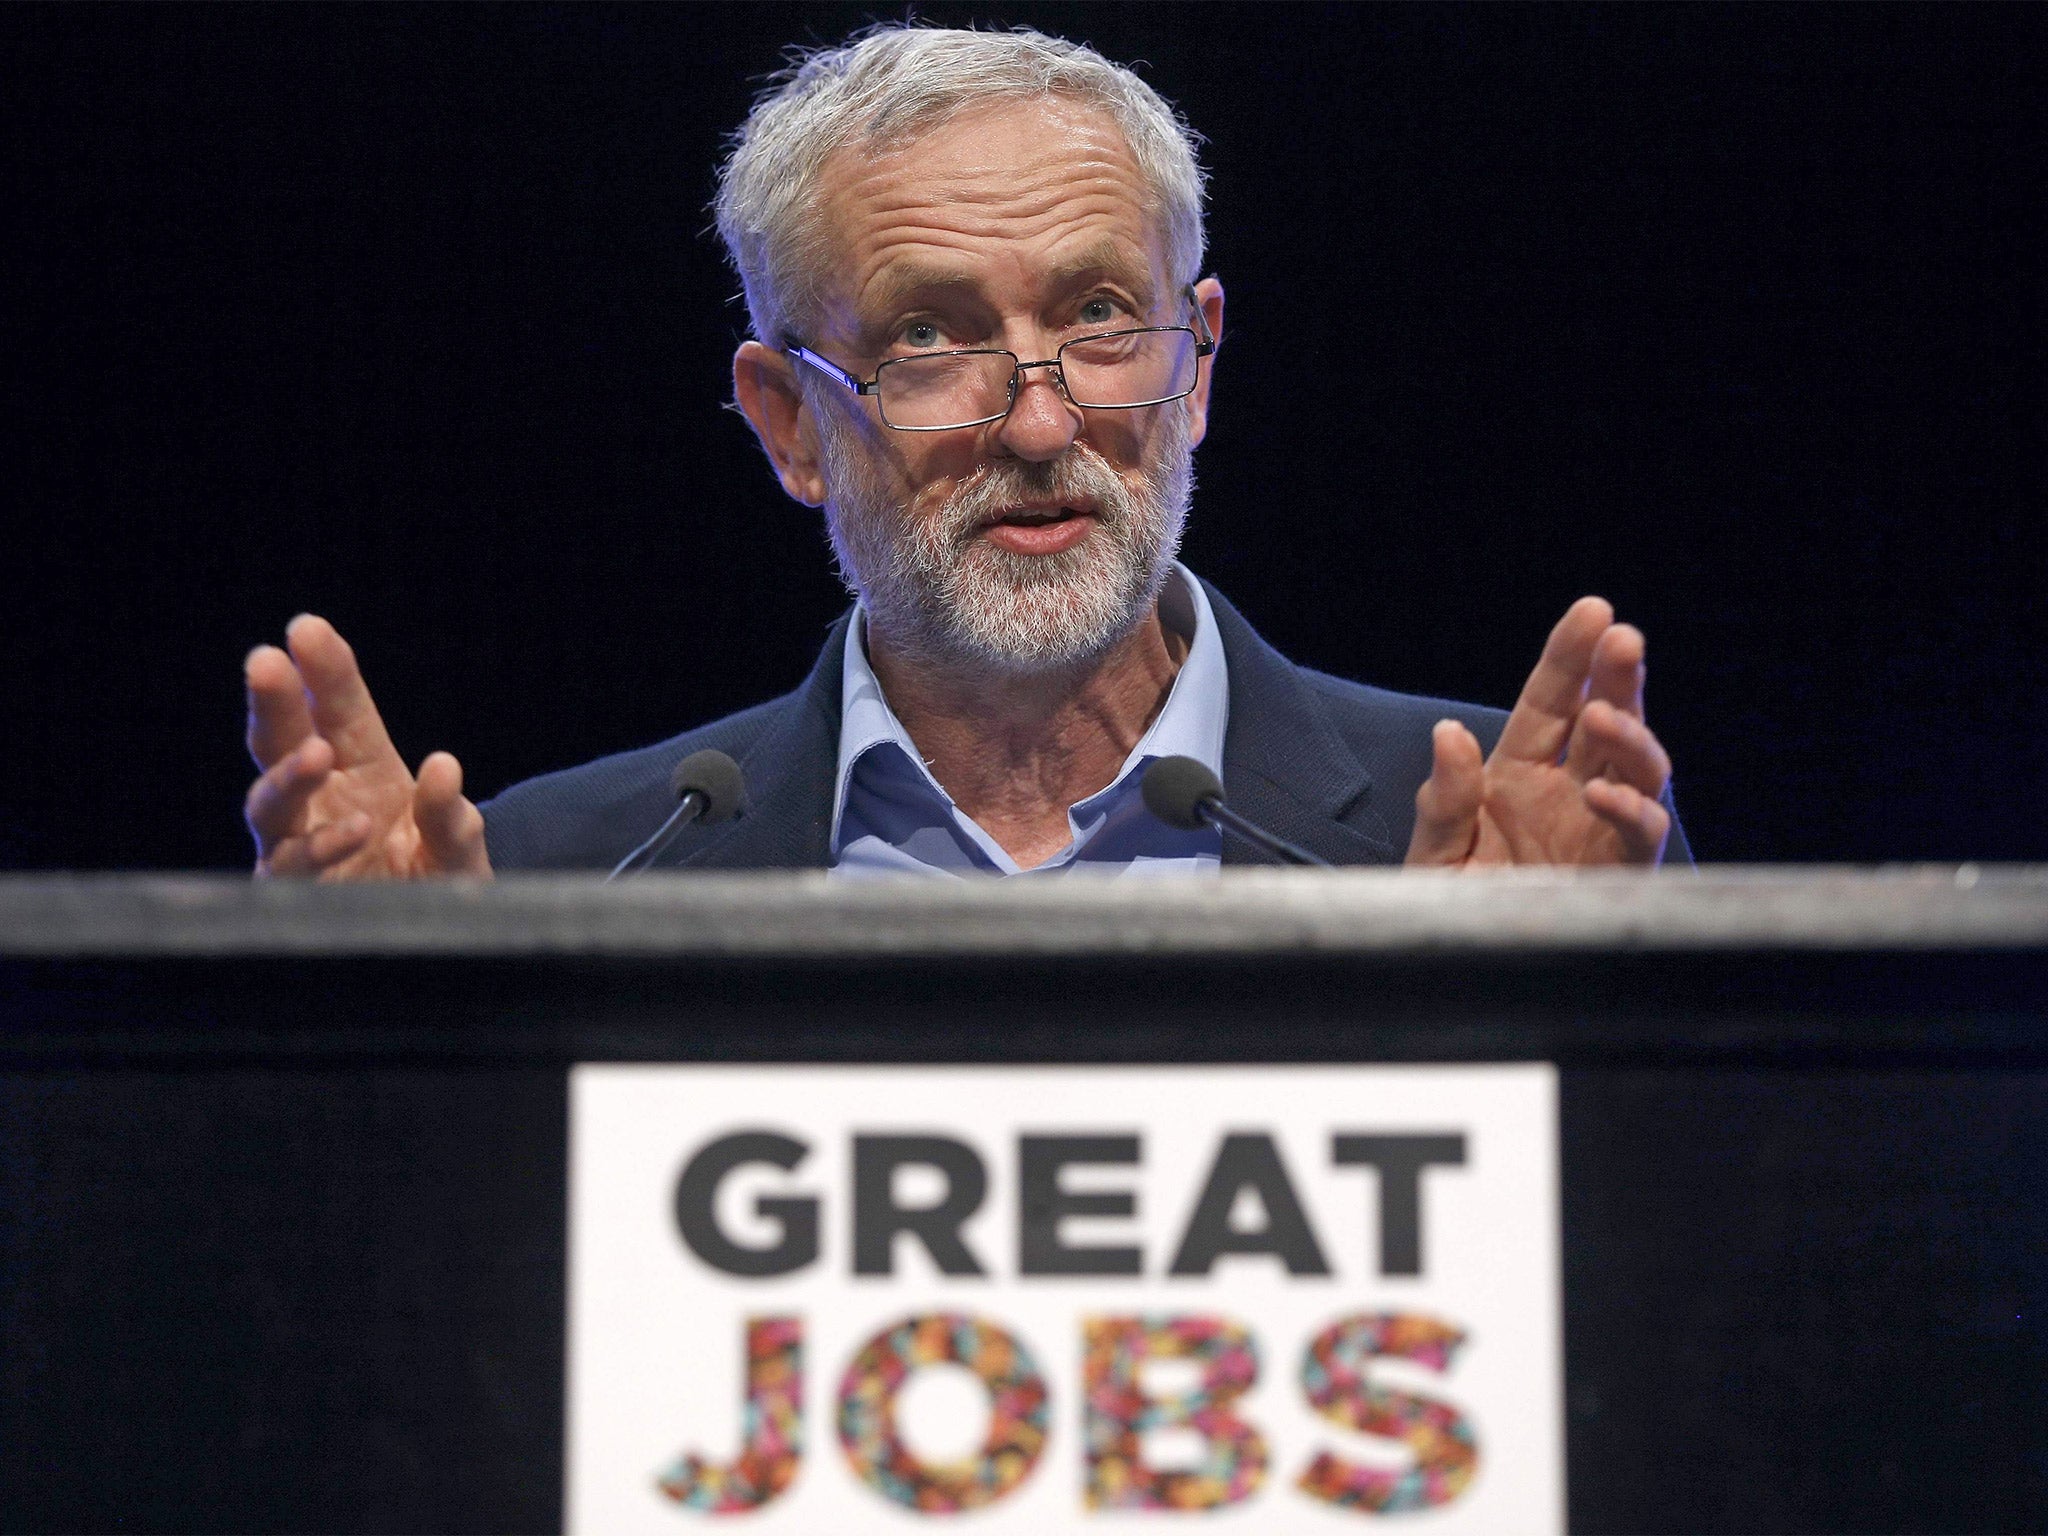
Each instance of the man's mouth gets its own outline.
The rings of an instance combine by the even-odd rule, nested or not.
[[[1036,555],[1052,554],[1073,546],[1089,535],[1098,520],[1092,508],[1085,506],[1012,507],[983,525],[981,535],[1000,547],[1019,554]]]

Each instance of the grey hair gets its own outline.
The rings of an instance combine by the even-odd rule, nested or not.
[[[821,168],[835,152],[856,144],[870,152],[895,147],[969,109],[993,102],[1055,95],[1102,109],[1116,122],[1150,190],[1170,278],[1176,288],[1196,279],[1204,248],[1202,205],[1206,178],[1196,156],[1199,137],[1178,113],[1136,74],[1087,47],[1026,28],[994,33],[881,23],[834,47],[797,51],[756,101],[720,170],[715,212],[719,232],[741,280],[755,337],[774,346],[807,332],[820,310],[826,269],[834,254],[816,216]]]

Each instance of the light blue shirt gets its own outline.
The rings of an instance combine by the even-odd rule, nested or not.
[[[1020,874],[1018,864],[986,831],[960,810],[938,784],[886,700],[865,653],[865,614],[857,611],[846,635],[830,870],[835,880],[885,874]],[[1144,807],[1139,784],[1144,769],[1154,759],[1178,754],[1194,758],[1220,777],[1229,703],[1226,661],[1206,593],[1185,566],[1176,564],[1159,599],[1162,622],[1188,640],[1188,652],[1162,709],[1107,788],[1069,807],[1070,844],[1029,873],[1044,874],[1080,869],[1144,876],[1211,870],[1220,865],[1220,834],[1212,827],[1193,832],[1169,828]]]

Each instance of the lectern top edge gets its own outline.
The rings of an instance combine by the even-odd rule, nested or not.
[[[1231,871],[1209,879],[836,882],[817,872],[668,876],[608,887],[589,877],[517,876],[493,883],[327,886],[216,875],[0,875],[0,956],[625,956],[785,960],[946,956],[1425,955],[1436,953],[2048,949],[2048,867],[1967,865],[1886,869],[1736,867],[1670,873],[1515,871],[1493,876],[1416,876],[1384,871]]]

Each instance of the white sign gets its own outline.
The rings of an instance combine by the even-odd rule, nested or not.
[[[1356,1531],[1389,1522],[1416,1533],[1563,1531],[1556,1076],[1551,1066],[924,1068],[584,1065],[571,1072],[567,1531],[615,1536],[722,1528],[838,1536],[958,1528],[980,1532]]]

